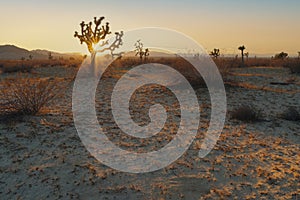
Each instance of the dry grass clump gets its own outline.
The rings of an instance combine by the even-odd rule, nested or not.
[[[243,105],[239,107],[231,112],[231,117],[232,119],[236,119],[242,121],[249,122],[253,122],[261,120],[261,111],[257,110],[251,106],[247,105]]]
[[[246,58],[244,62],[244,67],[256,67],[260,66],[265,67],[269,66],[274,67],[286,67],[290,68],[293,72],[297,73],[300,72],[300,59],[296,58],[277,59],[273,58],[266,58],[260,57],[262,58]],[[219,68],[237,68],[242,66],[242,64],[240,58],[227,57],[224,57],[220,58],[214,59],[214,61]]]
[[[33,65],[20,61],[0,61],[0,70],[2,73],[6,73],[23,72],[31,72]]]
[[[213,59],[216,65],[218,66],[219,70],[222,69],[235,68],[239,67],[239,66],[241,62],[241,61],[235,58],[223,57],[225,58],[221,58]]]
[[[253,67],[262,66],[260,67],[272,66],[271,59],[269,58],[249,58],[245,60],[245,65],[248,67]]]
[[[289,107],[289,108],[282,113],[281,113],[280,117],[283,119],[291,121],[299,121],[300,119],[300,114],[297,110],[297,109],[293,107]]]
[[[288,68],[290,69],[292,73],[300,73],[300,59],[288,59],[287,61],[283,66]]]
[[[219,68],[220,70],[226,68],[224,69],[231,68],[248,67],[267,66],[274,66],[275,64],[278,65],[280,65],[275,62],[276,61],[272,62],[273,61],[269,58],[246,58],[243,65],[242,63],[240,59],[241,58],[224,57],[222,58],[214,59],[214,61]]]
[[[25,78],[19,77],[17,78],[6,79],[0,83],[0,106],[1,114],[12,114],[10,113],[29,115],[33,115],[39,112],[42,107],[50,103],[57,97],[62,93],[64,86],[61,81],[58,81],[52,78]]]

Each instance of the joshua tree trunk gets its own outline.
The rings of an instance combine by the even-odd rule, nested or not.
[[[93,75],[96,76],[97,75],[96,72],[97,74],[96,65],[96,53],[98,52],[94,51],[92,52],[91,53],[91,67],[92,69],[91,70]]]
[[[244,65],[244,50],[247,48],[244,46],[245,45],[241,46],[238,48],[241,52],[242,58],[242,68]]]
[[[244,65],[244,50],[241,50],[242,60],[242,65]]]

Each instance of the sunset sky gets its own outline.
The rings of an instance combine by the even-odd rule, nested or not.
[[[0,45],[7,44],[13,44],[30,50],[35,49],[46,49],[61,52],[87,52],[85,45],[80,45],[78,40],[73,37],[74,31],[80,29],[79,24],[82,20],[89,21],[95,16],[105,16],[110,23],[112,31],[129,30],[142,27],[162,27],[176,30],[193,38],[208,50],[219,48],[224,54],[238,54],[238,45],[245,45],[250,54],[274,54],[283,51],[287,52],[291,55],[295,55],[300,49],[300,0],[281,1],[275,0],[226,0],[205,1],[199,0],[187,0],[183,1],[169,0],[128,1],[78,0],[53,1],[35,0],[15,0],[5,1],[1,0],[0,22],[1,26],[0,37]]]

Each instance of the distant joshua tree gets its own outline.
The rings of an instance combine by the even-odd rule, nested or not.
[[[33,58],[33,56],[31,55],[29,55],[29,59],[32,60]]]
[[[288,57],[288,53],[282,52],[280,53],[275,55],[275,59],[282,59],[283,60]]]
[[[106,24],[101,26],[102,21],[106,18],[102,16],[98,20],[95,16],[93,21],[95,26],[93,30],[92,26],[93,22],[85,23],[83,20],[80,24],[81,28],[81,34],[79,34],[76,30],[74,36],[74,37],[79,39],[81,44],[85,43],[91,55],[91,63],[93,68],[95,68],[95,57],[97,52],[103,52],[109,50],[112,56],[113,55],[113,51],[121,46],[123,43],[122,44],[123,31],[119,32],[115,32],[115,39],[113,43],[109,44],[108,40],[106,40],[106,38],[110,33],[111,35],[110,27],[108,22],[106,22]],[[101,41],[103,42],[98,46],[103,48],[101,49],[95,49],[96,44],[97,44]]]
[[[239,47],[238,46],[238,50],[242,51],[241,52],[242,60],[242,65],[244,65],[244,51],[246,48],[244,45]]]
[[[220,50],[215,48],[216,49],[212,49],[214,50],[210,52],[210,55],[214,57],[216,60],[220,55]]]
[[[248,61],[249,53],[250,52],[245,52],[247,53],[244,53],[245,56]]]
[[[53,59],[52,53],[50,51],[48,54],[48,59],[51,60]]]
[[[136,53],[135,56],[139,56],[142,61],[143,57],[144,57],[145,61],[150,54],[150,52],[148,48],[147,47],[144,51],[143,47],[143,43],[139,40],[135,43],[134,47],[135,45],[136,51],[135,49]]]

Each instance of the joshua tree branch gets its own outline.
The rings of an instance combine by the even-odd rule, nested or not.
[[[94,45],[98,43],[100,40],[104,40],[105,39],[107,35],[111,34],[110,29],[108,21],[105,26],[101,26],[101,24],[104,19],[104,17],[100,17],[98,20],[95,16],[94,18],[94,24],[95,26],[93,31],[92,26],[93,22],[85,23],[83,20],[80,24],[81,30],[81,36],[76,30],[74,36],[75,37],[77,37],[80,41],[81,44],[86,43],[87,46],[90,53],[94,52]],[[106,41],[104,42],[103,42],[101,46],[108,44],[108,42]]]

